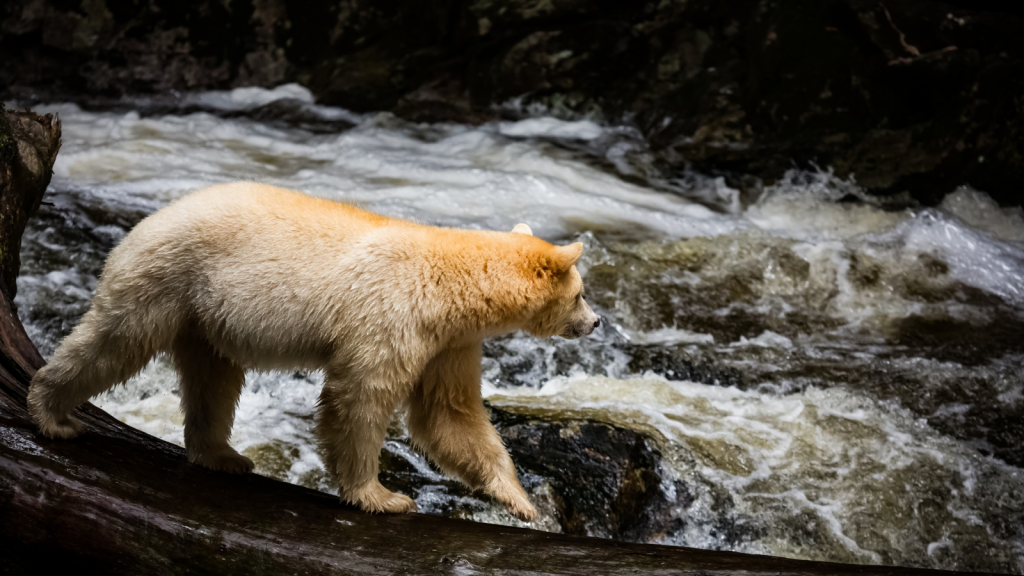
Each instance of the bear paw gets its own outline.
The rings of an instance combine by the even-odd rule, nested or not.
[[[509,502],[505,504],[505,509],[507,509],[511,515],[524,522],[529,523],[537,520],[537,508],[527,500],[524,500],[519,502]]]
[[[41,433],[46,436],[53,439],[71,439],[76,437],[85,431],[85,426],[80,420],[73,416],[69,415],[59,420],[48,418],[38,418],[37,420]]]
[[[510,513],[521,521],[528,522],[533,522],[537,516],[537,512],[534,506],[530,502],[525,492],[517,483],[513,484],[501,480],[497,480],[490,485],[485,491],[501,502]]]
[[[190,455],[189,459],[192,463],[212,470],[224,472],[232,474],[244,474],[252,472],[254,468],[254,464],[252,460],[232,450],[228,452],[220,452],[212,454],[203,454],[195,456]]]
[[[365,512],[374,513],[409,513],[418,511],[418,507],[414,500],[407,496],[390,491],[383,487],[378,481],[359,490],[354,491],[342,498],[348,502],[355,505]]]
[[[525,498],[522,498],[502,503],[510,513],[521,521],[529,523],[534,521],[537,516],[537,512],[534,506]]]

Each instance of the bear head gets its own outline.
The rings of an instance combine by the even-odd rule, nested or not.
[[[537,292],[542,295],[541,304],[527,319],[523,328],[537,337],[560,336],[570,340],[591,334],[600,324],[600,319],[584,299],[584,286],[576,265],[583,252],[583,244],[579,242],[565,246],[554,246],[543,242],[538,245],[527,271],[535,285]],[[511,232],[532,236],[532,232],[528,225],[520,223]]]

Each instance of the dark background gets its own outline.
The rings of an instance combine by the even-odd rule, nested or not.
[[[313,91],[319,102],[361,111],[389,110],[410,120],[476,122],[520,114],[535,102],[562,116],[587,115],[607,122],[634,124],[649,142],[666,174],[689,167],[718,176],[746,192],[776,180],[790,167],[829,166],[873,192],[890,195],[907,191],[918,203],[933,204],[959,185],[969,184],[1012,206],[1024,202],[1024,2],[893,0],[508,0],[310,0],[287,2],[283,0],[6,0],[0,8],[0,97],[26,103],[56,99],[77,101],[85,106],[109,106],[124,95],[155,94],[299,82]]]

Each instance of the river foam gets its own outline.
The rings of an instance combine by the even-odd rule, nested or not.
[[[625,379],[581,375],[551,379],[539,388],[500,389],[484,387],[490,404],[511,411],[556,410],[567,415],[607,422],[644,432],[654,438],[686,485],[696,488],[697,497],[677,511],[684,525],[662,542],[705,548],[723,547],[707,526],[724,521],[719,499],[729,498],[728,522],[741,522],[758,537],[741,543],[741,551],[851,562],[938,565],[936,548],[982,549],[1006,562],[1021,551],[1019,541],[995,540],[985,524],[1000,516],[1021,517],[1021,503],[989,499],[993,492],[1020,493],[1024,488],[1024,477],[1020,470],[981,456],[975,451],[939,435],[923,421],[905,409],[846,390],[810,388],[785,396],[662,378],[649,374]]]

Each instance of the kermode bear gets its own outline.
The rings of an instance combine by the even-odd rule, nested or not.
[[[583,250],[581,243],[558,247],[533,237],[527,225],[517,225],[511,233],[438,228],[369,213],[348,205],[267,185],[242,182],[199,190],[144,219],[109,255],[89,311],[33,379],[28,399],[31,415],[45,436],[70,439],[83,431],[83,424],[70,412],[81,403],[138,373],[157,353],[169,353],[179,374],[186,450],[191,463],[236,474],[250,472],[254,464],[227,443],[246,370],[324,369],[327,379],[319,399],[316,431],[327,469],[338,480],[341,498],[368,512],[408,512],[417,509],[412,498],[385,489],[378,481],[379,453],[393,412],[404,403],[408,408],[408,425],[413,443],[445,471],[496,498],[516,517],[529,521],[537,514],[519,483],[513,463],[482,405],[480,381],[482,339],[523,329],[539,337],[575,338],[592,333],[600,321],[584,300],[582,281],[575,265]]]

